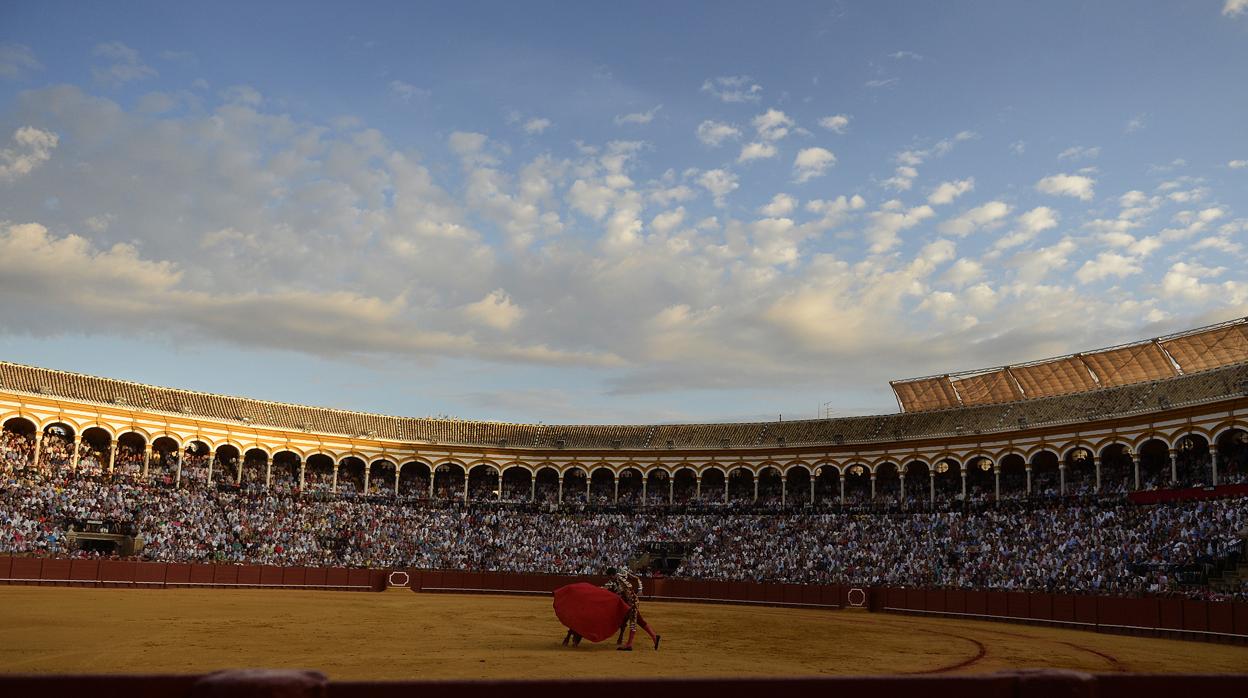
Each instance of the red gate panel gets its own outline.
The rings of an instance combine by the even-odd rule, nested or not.
[[[192,584],[207,585],[213,583],[215,571],[214,565],[203,563],[192,563],[190,567],[190,573],[188,582]]]
[[[261,584],[262,567],[253,565],[245,565],[237,568],[237,576],[236,581],[238,585],[256,586]]]
[[[1052,608],[1053,602],[1052,595],[1044,593],[1034,593],[1028,595],[1029,609],[1029,613],[1028,617],[1038,620],[1052,620],[1053,614]]]
[[[41,568],[40,578],[44,580],[48,580],[52,583],[62,583],[66,580],[70,580],[71,565],[71,561],[64,559],[44,559]]]
[[[1075,597],[1067,594],[1052,595],[1051,602],[1052,620],[1068,622],[1075,622]]]
[[[304,568],[304,579],[303,584],[310,587],[322,587],[327,584],[328,572],[328,568]]]
[[[283,569],[279,567],[270,565],[266,565],[260,568],[260,579],[259,584],[266,586],[275,586],[283,584]]]
[[[982,615],[988,614],[988,597],[985,592],[977,591],[968,591],[966,594],[966,612],[971,614]]]
[[[1207,602],[1200,600],[1183,600],[1183,628],[1192,631],[1204,631],[1208,630],[1208,615]]]
[[[239,566],[231,564],[220,564],[215,566],[213,573],[213,583],[219,585],[233,585],[237,584],[238,578]]]
[[[1179,599],[1162,599],[1157,602],[1159,609],[1159,627],[1167,629],[1183,630],[1183,602]],[[1140,602],[1146,602],[1147,600],[1141,598]]]
[[[186,563],[168,563],[166,566],[166,578],[165,576],[166,585],[177,584],[182,585],[187,584],[190,580],[190,575],[191,565]]]
[[[165,563],[151,562],[132,563],[131,570],[133,577],[133,581],[141,587],[152,587],[163,586],[166,582],[168,565]],[[102,563],[101,570],[102,578],[107,579],[113,578],[111,574],[107,577],[103,577],[105,568]]]

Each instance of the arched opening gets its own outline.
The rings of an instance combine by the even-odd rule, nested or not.
[[[141,479],[147,464],[147,441],[144,436],[136,432],[130,431],[120,435],[117,440],[117,449],[114,464],[114,476],[137,481]]]
[[[241,454],[238,448],[229,444],[223,444],[216,449],[215,458],[212,464],[212,472],[211,477],[212,483],[216,486],[237,487],[241,471]]]
[[[1089,496],[1095,494],[1096,488],[1096,468],[1092,452],[1087,448],[1080,446],[1069,450],[1064,458],[1065,472],[1065,496]]]
[[[1033,455],[1031,462],[1032,481],[1031,496],[1036,497],[1057,497],[1060,493],[1060,473],[1058,456],[1051,451],[1043,450]]]
[[[646,505],[663,505],[668,503],[671,493],[670,475],[667,471],[660,469],[652,469],[646,475]]]
[[[41,469],[49,471],[55,476],[62,476],[69,473],[73,462],[75,445],[74,444],[75,430],[67,424],[60,422],[56,422],[44,427],[40,448],[39,465]]]
[[[181,449],[177,441],[170,436],[160,436],[153,440],[152,449],[152,459],[149,465],[149,481],[166,486],[173,486],[177,478],[178,456]]]
[[[758,505],[769,507],[781,507],[783,496],[783,480],[780,470],[774,466],[766,466],[759,473],[757,482],[758,486],[758,496],[756,501]]]
[[[1134,466],[1129,447],[1124,444],[1115,443],[1107,445],[1101,450],[1100,457],[1101,482],[1100,493],[1105,494],[1126,494],[1134,489]]]
[[[5,421],[0,432],[0,472],[6,473],[23,472],[31,468],[33,463],[36,426],[32,421],[19,417],[14,417]]]
[[[362,458],[355,456],[346,456],[338,464],[336,487],[335,491],[340,495],[351,496],[361,495],[364,491],[364,462]]]
[[[795,465],[789,467],[785,474],[785,502],[787,506],[792,507],[812,504],[812,481],[810,469],[802,465]]]
[[[502,500],[510,502],[528,502],[532,495],[533,475],[527,468],[517,465],[513,465],[505,470],[502,477]]]
[[[967,494],[970,501],[975,502],[986,502],[995,500],[996,478],[992,462],[988,457],[978,456],[970,459],[967,464]]]
[[[1217,442],[1217,448],[1219,456],[1219,484],[1242,484],[1248,481],[1248,431],[1238,428],[1232,428],[1219,435]]]
[[[836,467],[829,465],[823,465],[816,468],[815,473],[815,497],[817,506],[831,507],[839,505],[840,497],[840,474]]]
[[[1015,499],[1027,497],[1027,468],[1025,458],[1021,454],[1011,453],[1002,457],[999,465],[1000,477],[1000,499]]]
[[[332,491],[334,467],[334,461],[329,455],[319,453],[308,456],[304,471],[304,491],[312,493],[326,493]]]
[[[1139,450],[1139,463],[1141,482],[1141,488],[1147,490],[1166,488],[1170,486],[1171,480],[1170,458],[1168,445],[1160,439],[1154,438],[1148,440],[1142,444]]]
[[[721,468],[712,466],[705,469],[701,473],[699,502],[709,504],[722,504],[727,502],[726,474]]]
[[[608,505],[614,503],[615,489],[614,473],[607,467],[598,467],[593,470],[590,476],[590,503],[598,505]]]
[[[898,467],[894,462],[884,462],[877,465],[875,469],[875,495],[874,500],[877,506],[888,508],[892,508],[900,505],[900,481]]]
[[[690,467],[687,466],[679,468],[675,473],[674,478],[674,491],[675,503],[680,504],[687,504],[694,501],[697,495],[697,476],[695,470]]]
[[[558,499],[560,479],[559,472],[552,466],[543,466],[538,471],[535,477],[535,495],[537,503],[548,504],[556,503]]]
[[[1207,485],[1211,483],[1211,454],[1208,440],[1200,434],[1190,434],[1180,438],[1176,444],[1175,463],[1178,487],[1191,487]]]
[[[469,498],[473,501],[496,501],[499,496],[499,471],[491,464],[478,464],[470,470],[468,476]]]
[[[242,468],[242,486],[244,490],[251,492],[263,492],[266,488],[266,480],[269,469],[269,456],[267,452],[258,448],[250,448],[244,454]]]
[[[205,442],[198,440],[190,440],[183,448],[181,473],[177,480],[177,484],[195,488],[206,487],[208,483],[208,472],[209,464],[213,456],[211,449]]]
[[[637,505],[641,503],[642,482],[643,482],[641,471],[635,467],[629,467],[620,472],[619,476],[619,491],[618,502],[622,504]]]
[[[447,501],[462,500],[464,495],[465,473],[464,469],[459,463],[449,462],[438,465],[434,473],[434,485],[435,499]]]
[[[431,469],[428,463],[417,461],[412,461],[404,464],[399,473],[399,493],[400,497],[412,499],[426,499],[430,496]]]
[[[909,509],[914,508],[920,509],[929,507],[931,503],[932,474],[929,466],[926,462],[918,460],[911,460],[904,464],[905,481],[902,486],[904,490],[904,506]]]
[[[299,476],[301,459],[299,455],[289,450],[278,451],[273,457],[271,468],[269,491],[281,494],[293,494],[299,492]]]
[[[728,478],[728,502],[731,504],[752,503],[754,495],[754,474],[746,467],[737,467],[730,472]]]
[[[563,473],[563,481],[562,502],[570,504],[583,504],[587,501],[588,487],[588,475],[585,470],[579,467],[571,467]]]
[[[863,463],[853,463],[846,468],[845,473],[844,504],[850,507],[860,507],[869,506],[871,501],[871,488],[870,469]]]
[[[109,432],[100,427],[90,427],[83,431],[79,446],[78,465],[77,471],[82,475],[95,476],[102,475],[109,468],[112,437]]]
[[[396,481],[397,465],[392,461],[384,458],[372,462],[369,467],[369,478],[367,494],[375,496],[393,497],[397,494]]]
[[[934,466],[934,475],[936,498],[938,503],[948,503],[962,500],[962,481],[960,464],[952,458],[945,458],[936,462]]]

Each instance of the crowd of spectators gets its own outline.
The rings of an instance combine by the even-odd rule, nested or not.
[[[314,479],[300,496],[296,468],[273,467],[271,488],[245,464],[242,486],[238,482],[238,463],[212,462],[210,454],[183,454],[181,483],[172,486],[177,454],[156,453],[143,479],[143,452],[118,448],[112,474],[101,469],[109,454],[92,448],[79,453],[78,470],[68,469],[73,443],[45,438],[55,456],[54,467],[33,469],[29,439],[0,431],[0,553],[73,555],[68,534],[77,521],[111,521],[135,532],[140,559],[291,565],[379,566],[582,574],[627,562],[649,543],[679,544],[687,551],[675,574],[690,578],[811,583],[840,583],[1112,593],[1207,593],[1207,587],[1181,587],[1181,574],[1241,552],[1248,532],[1248,497],[1136,506],[1121,498],[1041,498],[949,507],[945,510],[781,509],[765,505],[701,506],[696,502],[673,508],[573,506],[556,509],[545,495],[535,504],[429,502],[406,498],[356,496],[360,483],[340,474],[338,495]],[[606,497],[591,488],[591,503]],[[1248,587],[1229,592],[1248,598]],[[539,482],[538,493],[553,495]]]

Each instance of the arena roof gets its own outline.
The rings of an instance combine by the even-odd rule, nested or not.
[[[23,393],[146,411],[168,413],[291,430],[416,443],[447,444],[495,448],[630,450],[704,449],[880,443],[910,439],[984,434],[1118,417],[1241,397],[1248,394],[1248,361],[1158,380],[1035,399],[893,414],[809,420],[733,423],[630,425],[544,425],[432,418],[408,418],[296,405],[188,391],[0,362],[0,393]],[[1017,385],[992,376],[973,376],[961,379],[968,395],[1008,395]]]
[[[1000,367],[890,382],[903,413],[1008,403],[1021,400],[1051,397],[1160,380],[1248,361],[1248,317],[1232,321],[1085,353],[1081,353]]]

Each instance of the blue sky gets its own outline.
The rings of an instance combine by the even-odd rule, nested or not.
[[[1194,0],[1168,3],[957,3],[503,3],[320,5],[257,3],[230,5],[8,3],[0,12],[0,358],[202,390],[392,413],[526,421],[631,422],[805,417],[895,410],[888,379],[995,365],[1106,345],[1248,314],[1248,1]]]

